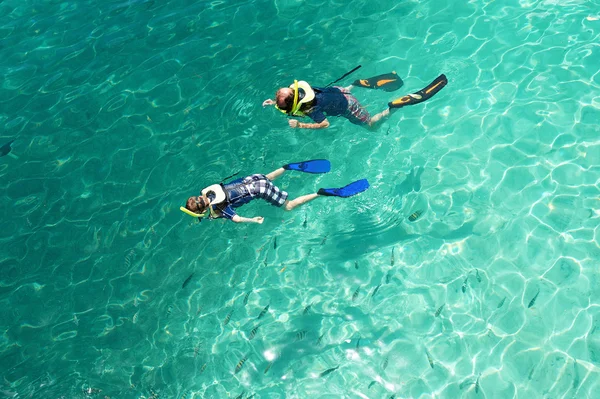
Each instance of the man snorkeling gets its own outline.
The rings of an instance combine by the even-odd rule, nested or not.
[[[212,219],[225,218],[237,223],[263,223],[264,218],[260,216],[249,218],[239,216],[234,210],[256,198],[261,198],[275,206],[284,208],[289,211],[320,196],[335,196],[345,198],[355,195],[368,189],[369,185],[366,179],[358,180],[344,187],[331,189],[321,188],[315,193],[304,195],[292,200],[288,200],[288,193],[275,186],[272,181],[283,174],[286,170],[294,170],[309,173],[325,173],[330,171],[330,162],[326,160],[311,160],[298,163],[287,164],[266,175],[256,174],[235,180],[226,184],[214,184],[202,190],[201,195],[189,197],[184,208],[180,206],[180,210],[189,215],[201,219],[207,217]]]
[[[446,75],[442,74],[426,87],[418,92],[404,96],[388,103],[388,108],[375,115],[371,116],[368,112],[350,92],[354,86],[373,89],[381,89],[387,92],[395,91],[404,85],[401,78],[394,72],[367,79],[356,80],[353,84],[347,87],[334,86],[322,88],[312,87],[305,81],[296,81],[288,87],[280,88],[276,93],[275,100],[268,99],[263,102],[263,107],[273,105],[280,111],[288,116],[299,117],[309,116],[315,123],[302,123],[295,119],[288,120],[290,128],[318,129],[327,128],[330,124],[326,116],[339,116],[348,119],[351,123],[374,129],[382,121],[398,109],[408,105],[418,104],[430,98],[442,89],[447,83]]]

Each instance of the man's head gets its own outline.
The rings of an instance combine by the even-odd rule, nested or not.
[[[186,209],[197,214],[200,214],[204,213],[211,201],[205,196],[193,196],[189,197],[186,203]]]
[[[292,111],[294,99],[294,90],[286,87],[287,88],[282,88],[277,91],[275,99],[276,104],[279,109],[288,113]]]

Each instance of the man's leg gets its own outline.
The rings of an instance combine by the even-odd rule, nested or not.
[[[279,168],[274,171],[273,171],[266,175],[266,178],[272,181],[279,177],[280,176],[285,172],[285,170],[282,166],[281,168]]]
[[[285,205],[285,209],[289,211],[293,210],[296,207],[305,203],[313,200],[318,197],[319,197],[319,195],[315,193],[311,194],[310,194],[299,197],[293,200],[286,200]]]

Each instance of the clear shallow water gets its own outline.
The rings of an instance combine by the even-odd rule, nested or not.
[[[222,398],[256,394],[255,398],[347,398],[564,397],[593,397],[598,390],[600,355],[598,262],[600,74],[598,2],[513,1],[508,2],[310,2],[48,2],[0,2],[0,145],[14,138],[13,152],[0,160],[2,214],[0,285],[0,393],[1,397]],[[394,96],[418,90],[443,71],[451,83],[431,101],[399,111],[374,133],[337,119],[326,131],[291,131],[281,116],[259,104],[296,77],[324,85],[359,64],[364,67],[346,81],[396,70],[406,84],[397,94],[356,90],[357,97],[375,114]],[[278,183],[293,196],[367,177],[373,188],[349,200],[319,199],[291,215],[259,203],[243,207],[244,216],[264,215],[265,224],[244,226],[218,221],[198,225],[177,211],[189,194],[232,173],[268,172],[289,161],[328,157],[334,168],[327,176],[288,174]],[[424,212],[416,222],[406,220],[416,209]],[[235,365],[248,356],[237,374]]]

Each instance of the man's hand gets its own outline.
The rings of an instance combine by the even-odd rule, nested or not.
[[[258,224],[262,224],[264,220],[264,218],[259,216],[252,218],[253,221]]]
[[[298,128],[299,123],[298,120],[292,119],[291,118],[288,122],[290,127],[293,128]]]
[[[264,107],[271,105],[274,105],[275,103],[272,99],[268,99],[266,100],[262,103],[263,108]]]

